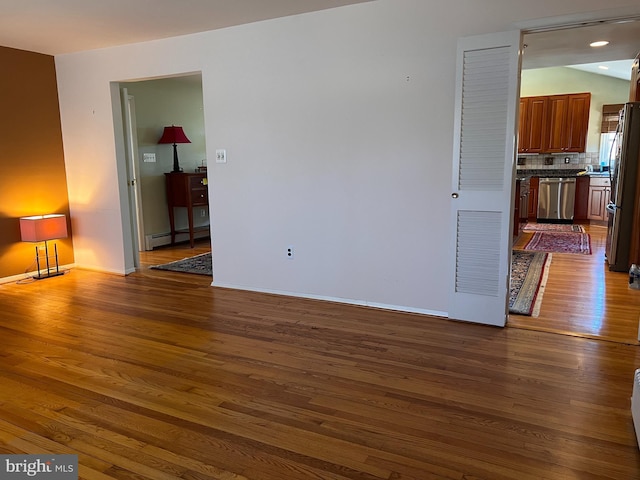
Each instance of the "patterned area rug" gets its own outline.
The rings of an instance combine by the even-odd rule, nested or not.
[[[514,314],[530,316],[537,316],[539,312],[552,254],[537,252],[529,252],[518,250],[513,250],[512,255],[510,288],[509,303],[509,313]]]
[[[204,275],[212,276],[212,255],[209,251],[209,253],[202,254],[165,264],[153,266],[149,268],[156,269]]]
[[[591,251],[590,236],[585,233],[549,232],[536,232],[524,248],[524,250],[547,252],[581,254],[590,255]]]
[[[585,231],[584,227],[581,225],[566,224],[538,223],[527,223],[522,230],[527,231],[535,231],[558,232],[565,232],[584,233]]]

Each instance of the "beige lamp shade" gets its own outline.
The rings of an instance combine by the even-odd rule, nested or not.
[[[20,217],[20,228],[22,241],[29,242],[39,242],[63,238],[67,238],[67,227],[66,216],[63,214],[50,214],[25,217]]]

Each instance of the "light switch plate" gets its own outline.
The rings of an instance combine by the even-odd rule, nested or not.
[[[146,163],[155,163],[156,161],[156,154],[154,153],[143,153],[143,162]]]
[[[226,150],[224,149],[217,149],[216,152],[216,163],[226,163],[227,159],[226,154]]]

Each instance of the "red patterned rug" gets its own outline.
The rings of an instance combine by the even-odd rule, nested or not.
[[[568,232],[583,233],[586,231],[582,225],[574,224],[564,224],[544,223],[540,223],[530,222],[525,225],[523,229],[525,231],[535,231],[558,232]]]
[[[566,253],[590,255],[591,251],[590,238],[589,234],[583,233],[561,232],[535,232],[530,240],[524,248],[524,250],[560,253]]]

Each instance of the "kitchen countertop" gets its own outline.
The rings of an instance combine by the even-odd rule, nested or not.
[[[572,177],[577,177],[579,173],[584,172],[584,169],[568,169],[517,169],[516,175],[520,178],[523,177],[544,177],[549,178]]]
[[[608,177],[610,172],[587,172],[583,169],[517,169],[516,176],[519,179],[534,177],[549,178],[567,178],[583,176],[596,177]]]

